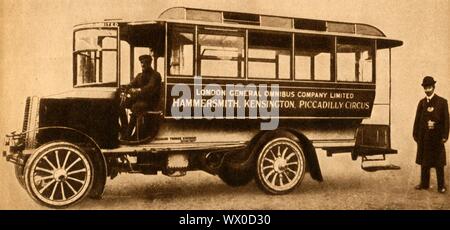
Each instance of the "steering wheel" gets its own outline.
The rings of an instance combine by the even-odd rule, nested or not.
[[[132,95],[129,88],[127,87],[120,87],[120,94],[119,92],[120,98],[120,106],[123,107],[128,107],[131,103]]]

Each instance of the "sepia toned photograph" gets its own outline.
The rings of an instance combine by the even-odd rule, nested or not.
[[[94,0],[0,0],[0,148],[2,155],[0,161],[0,210],[373,210],[450,210],[450,172],[448,168],[450,76],[449,69],[449,0],[327,0],[323,1],[301,0]]]

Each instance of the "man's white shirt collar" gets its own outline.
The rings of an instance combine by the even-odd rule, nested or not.
[[[432,94],[432,95],[428,97],[427,95],[426,98],[428,102],[434,97],[435,93]]]

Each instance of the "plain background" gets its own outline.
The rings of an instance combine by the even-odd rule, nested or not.
[[[410,148],[415,144],[412,139],[412,126],[417,103],[424,95],[421,83],[423,76],[431,74],[437,81],[436,93],[450,100],[449,49],[449,0],[324,0],[320,1],[308,0],[202,0],[198,1],[154,0],[99,0],[95,1],[81,0],[0,0],[0,136],[12,131],[21,129],[25,97],[29,95],[43,96],[69,90],[72,83],[72,30],[74,25],[87,22],[100,21],[107,19],[142,20],[155,18],[166,8],[174,6],[185,6],[210,9],[216,9],[274,15],[364,23],[379,27],[388,37],[404,41],[404,46],[392,50],[392,115],[392,146],[399,150],[399,155],[392,157],[393,161],[404,161],[415,162],[415,148]],[[5,187],[7,181],[15,178],[1,178],[1,188],[6,190],[6,195],[14,192]],[[1,163],[0,175],[7,170],[12,170],[12,165]],[[12,202],[0,203],[0,209],[14,208]],[[445,146],[449,152],[450,140]],[[446,177],[450,175],[447,166]]]

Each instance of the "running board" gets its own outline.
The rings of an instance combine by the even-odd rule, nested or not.
[[[355,161],[358,156],[368,156],[381,155],[392,154],[396,154],[399,152],[398,151],[394,149],[378,147],[366,146],[344,146],[340,147],[325,147],[321,149],[323,149],[327,152],[327,156],[331,157],[333,154],[344,153],[352,153],[352,159]]]
[[[103,149],[101,150],[103,154],[131,153],[155,153],[164,152],[187,151],[202,151],[200,150],[208,151],[227,150],[244,148],[247,146],[247,142],[234,142],[232,143],[162,143],[134,146],[136,145],[121,145],[120,147],[113,149]]]

